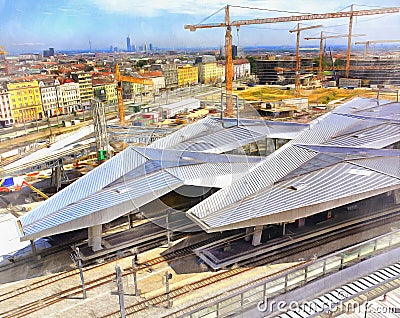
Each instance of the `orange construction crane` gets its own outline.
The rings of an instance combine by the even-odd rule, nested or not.
[[[323,31],[321,31],[320,36],[321,37],[306,37],[303,39],[308,40],[320,39],[319,58],[318,78],[318,79],[322,80],[322,75],[323,69],[322,70],[323,51],[323,40],[329,38],[344,38],[350,36],[346,34],[340,35],[323,36]],[[361,36],[365,36],[365,34],[354,34],[353,37]]]
[[[383,43],[395,43],[400,42],[400,40],[371,40],[369,41],[355,42],[356,45],[363,44],[365,45],[365,55],[369,55],[369,48],[370,44]]]
[[[8,54],[7,50],[6,52],[4,46],[0,46],[0,55],[4,55]]]
[[[5,50],[4,46],[0,46],[0,56],[1,54],[4,58],[5,68],[6,75],[8,75],[8,66],[7,61],[5,57],[5,55],[6,55],[9,53]]]
[[[304,30],[307,30],[322,27],[322,25],[310,26],[300,28],[300,23],[298,23],[297,28],[289,31],[290,33],[295,32],[297,33],[296,46],[296,60],[295,79],[295,97],[299,97],[300,91],[299,93],[300,87],[300,58],[299,54],[300,38],[300,32]]]
[[[127,82],[140,84],[149,86],[153,86],[153,81],[149,79],[141,78],[134,77],[121,75],[120,72],[119,65],[117,64],[116,63],[115,78],[118,83],[117,84],[118,109],[120,124],[124,124],[125,122],[124,106],[122,92],[122,82]]]
[[[229,4],[225,8],[225,22],[221,23],[202,24],[192,25],[185,25],[184,28],[194,32],[198,29],[215,28],[226,28],[225,41],[226,63],[225,82],[226,80],[226,95],[231,97],[232,91],[232,80],[233,68],[231,46],[232,40],[231,27],[238,27],[246,25],[275,23],[323,19],[338,18],[343,18],[350,17],[347,57],[347,75],[348,77],[349,59],[350,55],[351,35],[353,17],[356,16],[375,15],[382,14],[396,13],[400,12],[400,7],[396,7],[362,10],[353,10],[353,6],[350,11],[345,11],[333,13],[311,14],[296,15],[292,16],[269,18],[230,21]],[[229,103],[227,98],[227,105],[226,114],[228,115],[233,113],[232,102]]]

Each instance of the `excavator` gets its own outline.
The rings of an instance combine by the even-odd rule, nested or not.
[[[36,188],[31,184],[26,181],[25,180],[25,176],[19,176],[17,177],[7,177],[0,179],[0,193],[8,193],[21,190],[24,186],[26,186],[46,200],[46,199],[50,198],[44,193]]]

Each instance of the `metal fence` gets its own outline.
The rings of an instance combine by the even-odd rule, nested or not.
[[[230,293],[230,295],[222,298],[214,297],[218,301],[210,305],[209,303],[197,309],[185,314],[184,317],[197,318],[218,318],[227,317],[255,307],[258,303],[266,298],[270,299],[302,286],[312,281],[327,275],[334,273],[351,266],[373,256],[387,251],[400,245],[400,230],[395,231],[378,237],[343,250],[317,260],[309,262],[294,269],[252,285],[251,289]]]

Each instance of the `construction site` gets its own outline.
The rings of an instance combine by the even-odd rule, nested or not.
[[[124,83],[154,88],[155,82],[148,78],[129,75],[116,61],[112,75],[117,92],[117,103],[111,107],[99,98],[93,98],[86,109],[58,125],[58,118],[31,127],[24,125],[24,134],[11,130],[2,132],[0,151],[0,229],[7,239],[0,253],[0,317],[271,317],[347,317],[354,305],[362,316],[385,309],[384,317],[396,317],[396,308],[400,307],[400,103],[399,99],[400,57],[397,50],[380,57],[372,56],[370,44],[398,42],[394,40],[372,40],[355,42],[366,50],[356,54],[351,53],[353,37],[362,36],[352,33],[353,18],[374,15],[398,15],[400,7],[343,11],[334,13],[300,14],[261,19],[233,20],[228,4],[224,9],[225,19],[219,23],[185,25],[183,29],[200,32],[204,29],[221,28],[225,30],[225,78],[222,84],[183,88],[160,97],[140,95],[141,105],[124,100]],[[235,81],[232,51],[232,27],[295,22],[296,48],[294,56],[256,59],[256,82]],[[300,21],[348,18],[348,34],[304,38],[320,41],[319,53],[311,57],[300,50],[300,38],[305,31],[323,26],[303,26]],[[340,57],[327,56],[324,40],[335,37],[347,38],[348,46]]]

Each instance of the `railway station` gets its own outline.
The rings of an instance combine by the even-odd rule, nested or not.
[[[213,37],[201,29],[225,30],[224,45],[219,48],[178,48],[168,32],[183,17],[205,12],[201,8],[173,14],[161,34],[169,48],[156,47],[147,41],[141,46],[131,45],[130,34],[126,38],[126,50],[118,47],[118,36],[110,39],[111,47],[103,52],[89,23],[76,23],[83,28],[74,37],[90,33],[89,52],[69,52],[52,47],[40,54],[14,54],[11,43],[0,43],[0,231],[4,240],[0,247],[0,317],[54,317],[273,318],[394,317],[399,312],[400,270],[400,136],[399,51],[393,30],[400,7],[352,5],[340,9],[332,3],[317,11],[317,2],[306,9],[294,3],[290,10],[231,5],[226,5],[196,24],[182,24],[184,29],[201,34],[200,40],[212,45]],[[99,13],[106,27],[127,27],[129,6],[105,9],[93,4],[77,7],[73,4],[49,9],[46,14],[63,40],[62,28],[52,15],[72,11],[87,22]],[[273,29],[287,45],[275,47],[254,46],[241,46],[251,40],[247,27],[276,24],[297,23],[287,29]],[[141,36],[147,36],[161,25],[161,15],[181,10],[169,2],[159,15],[153,3],[148,5],[158,22],[147,25],[148,20],[139,9]],[[374,25],[362,26],[361,22],[384,17],[387,39],[372,39]],[[365,51],[351,45],[355,37],[369,36],[367,40],[354,42],[365,45]],[[317,48],[307,40],[320,40]],[[317,19],[325,24],[308,25]],[[349,23],[332,24],[343,18]],[[103,31],[102,42],[111,34]],[[37,31],[46,42],[46,32]],[[139,40],[137,31],[131,41]],[[303,39],[312,45],[302,46]]]
[[[145,148],[131,146],[53,196],[18,220],[21,240],[33,240],[81,229],[87,229],[87,244],[95,252],[104,253],[110,245],[102,235],[103,225],[122,217],[136,218],[140,216],[171,233],[176,232],[204,231],[208,233],[241,230],[245,241],[249,241],[254,248],[270,238],[285,236],[290,228],[300,228],[319,218],[319,223],[341,217],[340,208],[353,215],[362,214],[359,206],[368,206],[367,200],[371,200],[380,195],[388,198],[386,210],[394,209],[399,203],[399,145],[400,134],[398,122],[399,104],[366,99],[355,99],[306,125],[253,120],[205,118],[156,141]],[[279,140],[288,141],[276,150]],[[133,237],[127,241],[134,242]]]

